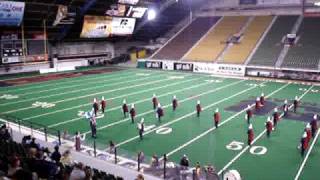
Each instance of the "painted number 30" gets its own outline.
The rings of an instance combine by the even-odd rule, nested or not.
[[[267,153],[267,148],[263,146],[254,146],[250,147],[250,148],[249,152],[254,155],[263,155]],[[244,147],[244,143],[242,142],[236,141],[232,141],[230,144],[226,145],[226,147],[228,150],[239,151],[243,149]]]

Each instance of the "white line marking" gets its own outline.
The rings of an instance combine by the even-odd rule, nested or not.
[[[189,145],[206,135],[210,132],[215,130],[216,128],[217,127],[213,127],[209,129],[197,136],[191,140],[183,144],[177,148],[173,150],[168,153],[167,154],[168,157],[184,148],[185,147]],[[248,107],[246,107],[246,108],[235,114],[231,116],[219,124],[219,127],[225,124],[230,121],[244,112],[248,110]],[[274,91],[265,97],[267,98],[278,92],[289,85],[290,83],[284,85],[278,89]],[[255,105],[253,104],[251,104],[250,107],[250,108]]]
[[[45,96],[36,97],[19,101],[15,101],[1,104],[0,106],[4,106],[14,104],[25,102],[37,100],[38,101],[39,99],[43,99],[55,96],[58,96],[66,94],[74,93],[84,91],[106,87],[114,85],[124,84],[126,83],[130,83],[132,82],[144,80],[150,78],[155,78],[153,77],[146,77],[144,78],[138,79],[132,80],[132,79],[125,81],[112,83],[103,85],[90,87],[81,89],[74,90],[66,92],[59,93],[47,95]],[[119,78],[115,78],[119,80],[122,79],[126,79],[129,77],[121,77]]]
[[[241,82],[245,81],[246,80],[243,80],[239,81],[229,84],[225,86],[222,86],[216,89],[209,91],[208,91],[204,93],[198,94],[198,96],[203,96],[203,95],[212,93],[218,91],[227,87],[232,86]],[[131,118],[128,118],[124,119],[120,121],[97,128],[99,130],[107,128],[116,124],[119,124],[123,122],[131,120],[129,119]],[[150,110],[150,111],[145,112],[137,115],[136,117],[139,117],[150,113],[154,113],[154,110]],[[194,99],[194,97],[191,97],[187,98],[183,100],[179,101],[180,104],[186,101]],[[163,109],[166,109],[167,107],[171,107],[172,105],[173,104],[168,104],[165,106],[163,106]],[[82,134],[88,134],[92,132],[90,131],[88,131]],[[193,114],[192,112],[191,115]],[[139,137],[138,135],[137,137]]]
[[[210,83],[202,83],[200,84],[186,88],[173,91],[169,93],[163,94],[159,96],[158,97],[158,98],[172,94],[182,91],[184,91],[188,89],[190,89],[204,85]],[[194,80],[200,80],[198,79],[189,79],[191,80],[183,81],[171,84],[168,85],[155,88],[149,89],[143,92],[145,92],[150,91],[158,89],[166,88],[167,87],[172,86],[183,83],[188,82]],[[49,128],[58,126],[64,124],[65,124],[76,121],[82,119],[83,119],[83,117],[79,117],[77,118],[72,118],[74,119],[64,121],[59,123],[53,124],[48,126]],[[131,103],[134,103],[136,105],[143,102],[150,100],[150,98],[145,98],[145,99],[133,102]],[[105,112],[110,112],[121,108],[121,106],[117,106],[106,110]],[[123,95],[119,97],[128,97],[125,95]],[[140,93],[142,93],[141,91]],[[89,103],[88,105],[90,105]]]
[[[94,84],[96,85],[101,83],[102,82],[106,82],[115,80],[119,79],[123,79],[124,77],[115,78],[111,78],[111,77],[115,77],[111,75],[109,76],[105,77],[100,77],[89,79],[84,79],[83,82],[81,82],[78,84],[73,85],[69,86],[65,86],[54,88],[52,88],[44,90],[38,91],[34,91],[27,93],[17,94],[20,96],[25,96],[27,95],[40,93],[53,91],[55,90],[71,88],[87,85]],[[98,81],[91,81],[94,80],[98,80],[100,79],[104,79],[106,80]],[[126,76],[131,74],[131,73],[127,73],[129,74],[124,74],[126,75]],[[120,74],[120,76],[124,76],[125,75],[123,74]],[[119,74],[115,74],[113,75],[119,76]],[[72,83],[74,83],[73,81]]]
[[[14,89],[7,89],[3,91],[0,91],[1,92],[10,92],[10,93],[23,90],[27,90],[41,88],[50,86],[55,85],[67,84],[71,82],[72,83],[76,82],[80,82],[84,80],[89,80],[97,78],[96,76],[91,77],[91,75],[86,75],[84,76],[73,77],[72,79],[74,79],[72,81],[71,78],[59,79],[57,80],[46,81],[40,82],[32,83],[25,85],[18,85],[8,87],[10,88],[16,88]],[[102,76],[103,77],[107,77],[115,75],[113,74],[107,73],[103,73]],[[115,72],[116,75],[120,75],[125,74],[128,72],[121,71],[118,73],[119,72]],[[52,83],[52,81],[59,81],[64,80],[67,79],[69,80],[67,81]],[[26,85],[31,85],[31,87],[25,87],[19,88],[19,86],[28,86]],[[82,79],[78,79],[74,80],[76,78],[80,78]],[[45,83],[49,83],[50,84],[45,84]],[[130,71],[131,73],[131,70],[127,70]],[[134,70],[133,72],[135,72]],[[88,76],[90,77],[87,77]]]
[[[240,158],[240,156],[248,150],[251,146],[246,146],[241,152],[230,161],[218,172],[218,176],[219,175],[224,171],[239,158]],[[261,138],[262,136],[266,131],[266,129],[264,129],[264,131],[259,134],[253,141],[252,144],[253,144]],[[311,89],[312,89],[313,85],[297,99],[301,100]],[[290,109],[294,106],[292,105],[290,105],[289,108]],[[282,113],[280,117],[284,116],[283,115],[283,113]]]
[[[82,107],[93,104],[91,103],[87,103],[85,104],[79,105],[77,106],[73,106],[69,108],[59,109],[61,110],[53,111],[51,112],[38,115],[25,118],[22,120],[28,120],[40,117],[45,116],[52,114],[53,114],[65,111],[78,108]],[[141,91],[136,92],[122,95],[106,99],[106,101],[112,100],[115,99],[129,96],[139,94],[153,90],[162,88],[160,87],[161,88],[156,88],[148,89]]]
[[[181,120],[194,114],[196,114],[195,110],[194,112],[189,113],[176,119],[164,124],[144,133],[144,135],[150,134],[152,132],[172,124]],[[239,95],[251,90],[257,87],[251,87],[247,89],[246,89],[226,98],[224,98],[214,103],[204,107],[203,110],[203,111],[211,107],[221,103]],[[129,139],[119,143],[116,146],[118,147],[134,140],[140,137],[138,136],[136,136]],[[242,82],[241,80],[240,82]]]
[[[79,99],[87,97],[92,97],[96,95],[101,94],[112,92],[120,90],[123,90],[132,88],[141,86],[148,85],[165,81],[170,80],[168,79],[163,79],[161,80],[153,81],[141,84],[133,85],[135,86],[124,87],[116,89],[94,93],[82,96],[79,96],[72,98],[65,99],[57,101],[51,102],[49,102],[55,104],[63,102],[70,101],[77,99]],[[30,109],[36,108],[32,106],[28,106],[30,107],[21,108],[14,110],[3,112],[3,114],[6,114],[20,111]],[[140,80],[149,79],[147,78],[141,78],[143,79],[138,79]],[[133,82],[132,80],[131,82]]]

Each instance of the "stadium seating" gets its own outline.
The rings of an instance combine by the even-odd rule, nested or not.
[[[281,42],[282,38],[291,31],[298,17],[299,16],[279,16],[269,31],[251,59],[249,65],[273,66],[275,66],[278,57],[281,51],[283,46]]]
[[[176,60],[180,60],[183,56],[200,38],[216,23],[219,18],[215,17],[201,17],[196,19],[187,27],[175,37],[156,54],[152,57],[155,59],[163,59]]]
[[[320,36],[320,18],[318,17],[305,17],[301,25],[297,34],[299,38],[299,39],[296,45],[292,46],[289,50],[281,66],[281,67],[290,68],[313,69],[318,69],[318,67],[320,59],[320,40],[319,42]]]
[[[228,17],[223,17],[223,19],[217,24],[215,28],[211,29],[211,31],[200,41],[198,45],[191,50],[184,58],[184,60],[201,61],[214,61],[224,49],[226,47],[226,43],[225,43],[232,34],[238,33],[242,26],[247,22],[248,18],[249,17],[243,16],[239,16],[235,17],[231,16],[226,16]]]
[[[223,63],[242,64],[244,63],[250,54],[265,31],[272,20],[273,16],[256,16],[249,25],[244,32],[243,37],[243,39],[239,42],[241,43],[234,44],[231,48],[227,50],[225,54],[223,55],[222,60]]]

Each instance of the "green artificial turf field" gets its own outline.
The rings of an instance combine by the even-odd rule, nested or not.
[[[264,180],[274,179],[289,180],[297,178],[307,180],[317,179],[320,166],[320,142],[315,138],[311,140],[308,151],[304,157],[300,156],[298,145],[306,123],[300,120],[310,116],[310,110],[319,113],[320,105],[320,87],[289,83],[221,78],[205,75],[187,73],[136,69],[129,69],[110,73],[91,75],[29,84],[20,86],[0,88],[0,108],[2,116],[6,115],[16,117],[25,121],[32,122],[63,131],[67,130],[69,134],[73,134],[77,131],[87,134],[86,141],[89,145],[93,140],[90,135],[90,129],[88,121],[83,117],[83,112],[91,111],[93,98],[105,97],[107,101],[107,108],[104,117],[97,119],[98,132],[96,141],[99,149],[105,149],[109,140],[113,140],[119,148],[121,153],[127,153],[134,155],[139,151],[143,151],[147,156],[167,154],[170,160],[178,163],[183,154],[187,154],[192,165],[199,161],[201,165],[213,164],[220,174],[226,169],[237,169],[245,180]],[[265,133],[265,123],[267,116],[272,114],[273,107],[281,105],[284,99],[293,100],[295,96],[301,98],[302,106],[297,113],[290,113],[292,118],[282,119],[269,139]],[[248,124],[244,118],[247,105],[252,103],[263,92],[271,108],[259,115],[254,115],[252,120],[255,136],[254,143],[251,147],[247,146],[247,133]],[[137,124],[131,124],[130,118],[124,118],[120,108],[124,97],[129,105],[134,102],[137,113],[136,122],[139,122],[142,116],[145,120],[146,130],[144,134],[144,140],[140,141],[138,135]],[[151,97],[155,93],[164,109],[164,116],[160,124],[157,120],[152,106]],[[219,128],[215,129],[212,116],[217,107],[221,114],[221,120]],[[196,117],[195,107],[197,100],[200,100],[203,110],[200,117]],[[177,110],[173,113],[171,103],[173,95],[177,96],[179,103]]]

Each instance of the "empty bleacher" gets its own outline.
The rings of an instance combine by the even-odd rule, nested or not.
[[[190,25],[183,30],[169,42],[158,52],[151,58],[155,59],[161,59],[176,60],[180,60],[183,56],[211,27],[217,22],[219,18],[217,17],[202,17],[195,19]]]
[[[281,67],[290,68],[313,69],[318,69],[320,58],[320,40],[319,42],[320,36],[320,18],[318,17],[305,17],[301,25],[297,34],[299,38],[297,44],[291,47],[282,64]]]
[[[199,43],[182,59],[186,60],[199,61],[214,61],[224,49],[225,48],[227,44],[225,43],[232,34],[238,33],[241,28],[247,21],[249,17],[243,16],[227,16],[222,19]]]
[[[248,65],[274,66],[276,64],[278,57],[281,52],[283,45],[281,41],[283,37],[287,35],[292,29],[294,25],[297,20],[298,16],[279,16],[276,20],[271,28],[258,48],[255,53],[252,57]]]
[[[242,39],[239,44],[235,44],[228,49],[222,58],[222,62],[225,63],[239,64],[243,64],[249,56],[252,51],[263,34],[271,22],[273,18],[272,16],[256,16],[248,26],[244,32]]]

